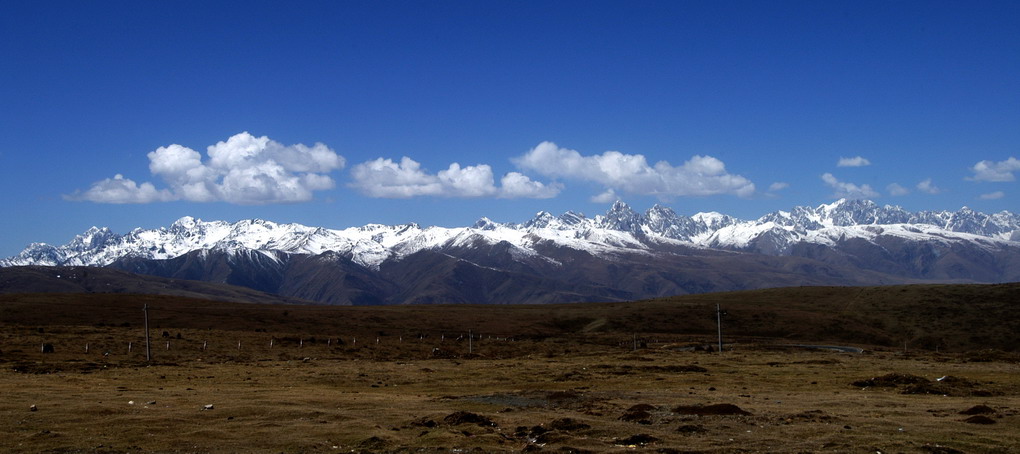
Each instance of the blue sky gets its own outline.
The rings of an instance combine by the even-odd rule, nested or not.
[[[600,214],[617,198],[641,210],[660,202],[683,214],[715,210],[747,219],[794,206],[827,203],[840,196],[863,197],[912,210],[973,208],[987,212],[1017,209],[1020,189],[1020,2],[706,2],[522,2],[518,1],[414,2],[140,2],[8,2],[0,19],[0,152],[1,256],[11,256],[33,241],[62,244],[94,224],[120,232],[168,225],[181,216],[228,220],[255,218],[340,228],[369,223],[465,226],[484,216],[503,222],[524,221],[540,210]]]

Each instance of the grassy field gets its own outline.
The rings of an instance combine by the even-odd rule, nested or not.
[[[766,452],[872,452],[967,453],[1020,452],[1020,356],[1003,350],[964,349],[965,327],[936,335],[922,328],[935,325],[915,306],[920,301],[1005,333],[1012,322],[1011,288],[953,286],[930,289],[791,289],[796,293],[725,294],[621,304],[542,306],[475,306],[338,308],[250,305],[127,295],[12,295],[0,300],[0,451],[5,452]],[[725,352],[702,351],[715,340],[714,304],[727,307]],[[866,348],[863,354],[796,348],[789,344],[840,342]],[[152,361],[145,361],[142,305],[149,305]],[[870,326],[862,308],[879,307],[882,326]],[[954,299],[986,310],[985,316],[949,304]],[[905,350],[895,330],[913,327]],[[925,338],[944,342],[938,351],[921,343]],[[53,345],[54,353],[41,353],[43,343]]]

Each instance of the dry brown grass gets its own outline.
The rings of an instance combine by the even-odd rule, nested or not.
[[[684,347],[712,344],[714,295],[692,300],[578,306],[341,308],[260,306],[134,296],[10,296],[0,307],[0,452],[555,452],[1016,452],[1020,443],[1020,370],[1016,354],[997,352],[959,353],[871,348],[862,355],[781,347],[792,340],[807,341],[820,330],[800,327],[799,335],[729,337],[729,350],[721,354],[692,351]],[[817,314],[803,304],[761,305],[773,295],[758,294],[758,312],[750,312],[753,303],[726,303],[748,333],[825,319],[824,310],[877,304],[874,296],[846,299],[836,290],[831,300],[819,299]],[[140,304],[151,304],[154,360],[145,363]],[[674,326],[677,329],[634,333],[633,326]],[[980,404],[992,413],[959,414]],[[53,343],[56,353],[40,353],[42,343]],[[482,339],[457,340],[470,329]],[[874,387],[852,384],[877,377]],[[994,424],[965,422],[981,416]],[[788,319],[792,312],[812,315]]]
[[[965,361],[949,357],[909,357],[892,353],[854,354],[826,352],[740,350],[716,354],[649,349],[636,351],[610,350],[596,354],[536,355],[505,359],[376,361],[363,359],[270,360],[212,363],[197,360],[148,366],[119,364],[82,368],[80,363],[62,362],[45,374],[8,364],[0,372],[2,452],[417,452],[454,452],[478,448],[487,452],[521,452],[525,450],[615,452],[819,452],[1010,452],[1020,445],[1020,382],[1016,364]],[[966,378],[991,396],[906,394],[895,388],[857,388],[851,382],[892,372],[917,375],[931,380],[946,375]],[[731,403],[751,415],[693,415],[677,407]],[[993,408],[992,425],[969,424],[959,412],[981,404]],[[493,422],[489,425],[454,415],[465,411]],[[695,364],[707,372],[673,372]],[[645,414],[634,419],[635,406]]]

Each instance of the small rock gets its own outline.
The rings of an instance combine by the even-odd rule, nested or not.
[[[641,423],[650,424],[650,419],[652,415],[648,411],[640,410],[634,411],[629,411],[619,418],[620,420]]]
[[[214,405],[212,404],[208,404],[203,407],[203,410],[212,410],[214,409]]]
[[[637,434],[630,437],[623,439],[617,439],[615,442],[616,445],[621,446],[632,446],[637,447],[646,445],[658,441],[657,438],[647,434]]]
[[[361,448],[367,450],[371,452],[377,452],[385,450],[389,443],[384,439],[377,436],[373,436],[362,441],[357,445]]]
[[[959,414],[964,415],[992,414],[995,413],[995,410],[985,405],[976,405],[968,409],[959,412]]]
[[[735,405],[731,404],[713,404],[709,405],[678,406],[672,410],[674,413],[692,415],[738,415],[749,416],[752,414]]]
[[[156,403],[156,401],[150,401],[145,404],[147,405],[155,405]]]
[[[700,425],[689,424],[685,425],[682,425],[677,428],[676,432],[687,435],[706,433],[707,429]]]
[[[968,418],[964,420],[964,422],[974,424],[984,424],[982,425],[995,424],[996,421],[986,416],[982,415],[976,415]]]
[[[29,411],[35,412],[36,410],[37,412],[37,406],[33,404],[29,407]]]
[[[411,422],[411,426],[423,427],[428,428],[433,428],[438,427],[439,424],[435,421],[429,418],[425,417],[420,418],[415,420]]]
[[[588,429],[592,426],[570,418],[560,418],[550,422],[549,427],[554,430],[567,431],[572,431]]]
[[[452,413],[444,418],[444,422],[450,425],[473,424],[480,426],[490,426],[494,427],[498,425],[487,417],[469,412],[463,411],[458,411],[453,413]]]

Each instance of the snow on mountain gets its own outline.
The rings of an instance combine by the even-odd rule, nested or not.
[[[875,243],[880,236],[935,243],[969,242],[989,249],[1020,240],[1020,215],[1008,212],[989,215],[964,208],[955,212],[908,212],[898,207],[880,206],[869,200],[841,200],[833,203],[770,213],[756,220],[741,220],[715,212],[684,216],[657,204],[642,214],[618,201],[605,214],[589,218],[571,211],[558,216],[543,211],[523,224],[502,224],[483,218],[469,228],[422,227],[416,224],[390,226],[374,224],[338,230],[253,219],[231,223],[183,217],[164,229],[137,229],[121,236],[105,228],[92,227],[61,247],[34,242],[18,255],[0,261],[0,266],[35,265],[72,265],[105,266],[123,258],[170,259],[195,251],[258,252],[275,261],[278,253],[310,255],[334,252],[375,270],[382,264],[420,251],[508,244],[512,255],[521,258],[541,256],[537,248],[545,243],[598,255],[655,253],[663,244],[679,244],[693,247],[750,251],[771,255],[786,255],[792,246],[803,243],[831,246],[854,238]]]

